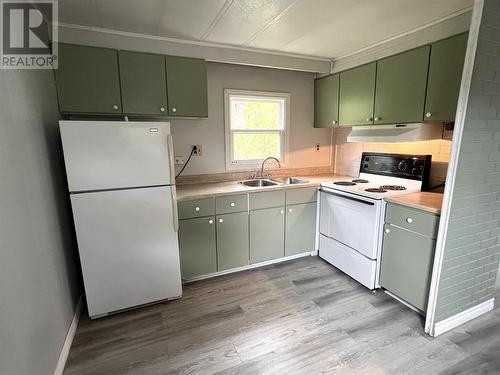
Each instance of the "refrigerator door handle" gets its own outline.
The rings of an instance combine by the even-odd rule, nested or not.
[[[168,156],[169,161],[170,179],[170,184],[173,185],[175,184],[175,170],[174,166],[173,145],[173,139],[171,134],[169,133],[167,136]]]
[[[176,192],[176,187],[171,185],[172,210],[173,214],[173,227],[175,232],[178,232],[179,228],[178,213],[177,203]]]

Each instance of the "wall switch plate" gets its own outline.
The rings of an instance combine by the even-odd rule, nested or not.
[[[202,154],[202,146],[200,145],[193,145],[192,148],[196,148],[195,149],[193,153],[194,156],[201,156]]]
[[[179,156],[175,156],[174,159],[174,164],[177,165],[183,165],[184,163],[184,158]]]

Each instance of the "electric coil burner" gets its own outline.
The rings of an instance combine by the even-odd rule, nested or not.
[[[380,288],[379,280],[386,201],[385,197],[412,192],[426,191],[428,187],[431,162],[431,155],[407,155],[376,153],[363,153],[358,176],[351,181],[347,180],[322,183],[320,190],[319,247],[319,256],[363,285],[370,289]]]

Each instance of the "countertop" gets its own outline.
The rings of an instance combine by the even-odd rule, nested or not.
[[[417,193],[399,194],[391,196],[385,198],[386,201],[391,202],[397,203],[409,207],[419,209],[435,214],[440,215],[442,203],[443,195],[442,193],[420,192]]]
[[[222,195],[249,193],[263,191],[268,191],[282,189],[290,189],[307,187],[312,186],[319,186],[322,182],[338,180],[350,180],[355,178],[343,175],[338,175],[331,173],[332,174],[306,176],[308,175],[294,176],[308,180],[309,183],[289,185],[280,184],[275,186],[259,187],[248,187],[241,184],[236,181],[231,181],[218,183],[192,184],[181,185],[177,186],[177,200],[182,201]]]

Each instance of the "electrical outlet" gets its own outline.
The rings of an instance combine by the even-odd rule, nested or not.
[[[175,156],[174,159],[174,164],[177,165],[183,165],[184,163],[184,158],[179,156]]]
[[[320,151],[320,143],[317,143],[316,146],[316,151]]]
[[[194,150],[193,155],[196,156],[201,156],[202,154],[202,146],[200,145],[194,145],[191,147],[195,149]]]

